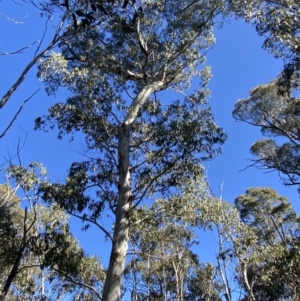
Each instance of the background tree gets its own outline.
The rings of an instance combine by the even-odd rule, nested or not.
[[[238,197],[235,202],[240,214],[242,222],[250,226],[256,236],[256,244],[252,250],[256,250],[250,255],[254,260],[247,268],[248,281],[253,284],[252,289],[256,300],[299,300],[299,292],[300,288],[299,275],[299,258],[300,254],[299,249],[299,217],[294,211],[291,205],[287,199],[278,195],[273,189],[267,188],[253,188],[246,191],[246,194]],[[251,296],[247,296],[244,300],[252,300]]]
[[[19,198],[15,196],[14,192],[9,185],[0,185],[0,198],[1,202],[0,207],[0,235],[1,239],[0,254],[0,259],[1,283],[4,283],[4,272],[8,271],[15,259],[17,255],[17,251],[20,244],[20,240],[18,236],[18,232],[14,225],[16,221],[22,218],[22,212],[19,208]]]
[[[274,139],[258,140],[251,148],[251,152],[259,158],[255,162],[256,165],[266,167],[272,170],[277,170],[284,176],[284,183],[288,185],[293,185],[298,184],[299,173],[297,169],[297,162],[299,155],[298,144],[299,140],[297,120],[298,118],[298,105],[299,99],[294,95],[298,95],[299,85],[299,51],[300,47],[299,6],[297,1],[291,0],[284,1],[279,0],[247,1],[247,4],[241,1],[229,1],[229,11],[249,22],[255,25],[258,34],[265,38],[263,47],[271,53],[274,57],[283,59],[284,63],[284,69],[275,81],[270,82],[268,85],[262,85],[251,90],[250,98],[238,101],[233,112],[234,118],[240,121],[244,121],[256,126],[260,126],[263,134],[270,137],[284,137],[289,140],[281,144]]]
[[[200,264],[198,256],[191,250],[198,242],[195,232],[197,223],[197,213],[199,210],[199,200],[195,198],[190,198],[190,195],[185,194],[174,196],[170,200],[157,199],[153,205],[148,207],[144,206],[135,212],[130,223],[137,224],[132,233],[129,253],[132,254],[125,270],[125,287],[129,289],[133,300],[139,300],[143,299],[152,300],[220,300],[218,295],[217,286],[214,282],[214,269],[212,265],[208,264]],[[198,196],[201,197],[203,185],[198,183]]]
[[[234,118],[238,121],[242,121],[260,127],[262,134],[273,138],[258,140],[253,144],[250,150],[252,154],[259,158],[254,159],[254,165],[272,170],[279,171],[285,185],[300,185],[300,175],[299,165],[300,155],[300,130],[299,123],[300,101],[299,97],[294,97],[290,94],[280,95],[278,87],[275,82],[266,85],[262,85],[255,88],[251,91],[249,98],[239,100],[236,104],[233,113]],[[286,138],[279,140],[274,138]]]
[[[214,41],[211,31],[215,16],[222,10],[222,3],[217,1],[183,1],[179,3],[155,1],[138,1],[123,12],[121,8],[117,17],[104,20],[99,27],[79,35],[71,41],[62,42],[62,53],[54,53],[47,59],[41,62],[39,75],[46,83],[48,93],[52,93],[59,87],[64,86],[72,93],[65,103],[59,103],[49,109],[50,115],[44,118],[36,118],[36,128],[57,124],[60,131],[59,138],[66,134],[81,131],[85,135],[88,160],[84,162],[75,162],[71,167],[66,183],[43,186],[45,200],[57,202],[70,213],[98,226],[112,242],[111,254],[103,294],[103,300],[119,300],[122,276],[129,239],[129,216],[140,203],[157,195],[166,196],[174,191],[183,178],[198,176],[202,171],[201,162],[212,158],[220,152],[219,146],[227,139],[224,133],[215,123],[205,99],[208,93],[206,85],[210,74],[208,67],[200,71],[200,64],[204,62],[204,55]],[[191,79],[195,76],[202,79],[198,90],[182,99],[167,102],[160,100],[157,92],[168,89],[184,92],[189,86]],[[103,228],[101,218],[107,209],[112,211],[114,229]],[[92,198],[92,192],[97,193]]]
[[[298,272],[299,268],[297,263],[299,255],[299,216],[295,213],[287,199],[278,195],[272,188],[252,188],[247,190],[245,195],[238,196],[234,205],[213,197],[201,200],[199,219],[205,229],[215,230],[218,249],[216,256],[217,268],[220,286],[226,300],[233,300],[239,294],[238,300],[250,301],[265,300],[298,300],[300,286]]]
[[[45,171],[43,167],[36,163],[32,163],[27,170],[21,166],[11,166],[7,171],[10,181],[15,183],[13,190],[9,184],[0,185],[0,213],[2,218],[0,226],[1,246],[0,278],[1,300],[67,300],[71,298],[80,297],[81,300],[94,300],[99,299],[97,289],[101,288],[105,274],[98,258],[86,256],[81,248],[69,230],[68,219],[65,213],[55,204],[49,207],[40,204],[39,195],[36,189]],[[19,188],[23,190],[23,196],[22,201],[16,194]]]
[[[243,253],[238,253],[235,249],[235,241],[241,237],[250,237],[251,233],[240,221],[238,210],[231,204],[208,193],[206,197],[200,200],[200,209],[198,215],[199,223],[199,227],[210,231],[214,237],[217,244],[217,249],[215,253],[216,271],[216,283],[218,283],[220,293],[225,300],[230,301],[234,300],[235,294],[242,297],[244,290],[240,285],[236,285],[235,274],[240,262],[247,258],[247,254]],[[247,246],[243,246],[246,250]]]

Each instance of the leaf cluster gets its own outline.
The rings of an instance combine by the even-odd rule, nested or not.
[[[250,92],[249,98],[240,100],[236,103],[233,115],[236,120],[246,122],[255,126],[260,127],[262,134],[271,138],[259,140],[252,145],[251,153],[259,158],[254,160],[254,164],[273,170],[277,170],[284,175],[284,183],[288,185],[299,185],[299,146],[300,138],[298,106],[299,108],[299,97],[294,97],[290,94],[280,95],[278,87],[275,82],[266,85],[262,85],[255,88]],[[285,138],[279,140],[275,138]]]

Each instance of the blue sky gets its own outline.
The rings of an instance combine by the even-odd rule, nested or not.
[[[263,39],[257,35],[252,26],[233,19],[231,23],[225,23],[223,28],[216,30],[216,44],[208,55],[207,64],[212,66],[213,77],[210,84],[211,94],[210,102],[218,124],[223,127],[229,138],[223,148],[223,154],[214,160],[205,164],[210,184],[216,195],[220,196],[219,187],[223,182],[222,196],[224,200],[232,201],[249,187],[271,187],[277,190],[279,194],[286,196],[291,200],[296,211],[300,213],[300,203],[296,187],[284,187],[280,181],[278,173],[265,173],[261,170],[250,168],[240,173],[249,163],[247,159],[251,158],[249,151],[251,144],[261,137],[259,129],[246,124],[235,122],[231,114],[235,103],[238,99],[247,97],[251,88],[261,84],[267,83],[277,75],[282,68],[282,62],[271,57],[266,51],[261,49]],[[34,160],[42,162],[49,171],[49,177],[57,181],[64,181],[68,168],[72,162],[83,158],[76,152],[82,148],[83,142],[79,141],[70,144],[67,139],[57,140],[55,132],[44,133],[33,131],[33,119],[46,113],[49,106],[61,99],[66,98],[66,92],[62,92],[56,97],[48,97],[44,91],[40,91],[36,96],[27,103],[17,120],[4,138],[0,139],[0,166],[11,155],[15,155],[18,139],[23,147],[20,155],[24,166]],[[0,52],[15,51],[40,39],[44,29],[44,19],[40,18],[39,12],[28,6],[17,5],[12,1],[1,1],[0,6]],[[33,46],[22,53],[8,56],[0,56],[0,68],[1,78],[0,91],[1,97],[16,79],[21,71],[37,49]],[[36,79],[36,68],[28,74],[24,82],[4,108],[0,110],[0,135],[23,101],[43,84]],[[81,233],[79,223],[72,221],[72,229],[88,252],[102,254],[103,238],[94,229]],[[206,237],[200,244],[201,253],[204,259],[210,257],[211,243]],[[206,248],[203,253],[202,245]]]

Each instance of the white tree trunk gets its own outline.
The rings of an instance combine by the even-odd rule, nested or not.
[[[129,159],[129,143],[130,131],[129,127],[124,124],[118,129],[119,147],[119,198],[116,210],[116,219],[114,227],[114,237],[108,270],[103,293],[103,301],[120,301],[120,290],[122,282],[122,278],[125,261],[128,245],[128,238],[129,230],[128,217],[130,206],[131,189],[130,182]]]
[[[130,180],[130,164],[129,160],[131,131],[137,115],[142,105],[153,92],[159,90],[163,84],[161,81],[145,86],[138,94],[129,108],[125,121],[118,129],[118,149],[119,163],[119,194],[118,203],[116,209],[116,215],[114,229],[113,243],[111,252],[109,265],[103,291],[102,301],[120,301],[121,291],[122,279],[129,239],[129,212],[131,204],[131,198],[132,192]]]
[[[246,287],[246,289],[249,295],[250,295],[251,301],[256,301],[256,299],[253,293],[252,287],[253,286],[249,284],[247,272],[247,264],[246,262],[242,262],[241,267],[244,283]]]

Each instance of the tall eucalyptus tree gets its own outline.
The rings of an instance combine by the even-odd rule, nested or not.
[[[220,146],[226,140],[226,136],[214,121],[206,99],[208,95],[207,83],[210,76],[209,68],[201,68],[204,62],[206,53],[214,42],[212,27],[216,16],[223,8],[223,2],[218,0],[208,1],[155,1],[146,0],[142,1],[131,1],[124,10],[120,7],[115,8],[117,13],[104,20],[94,29],[83,33],[61,43],[61,53],[53,53],[39,65],[39,76],[45,83],[49,94],[54,93],[60,87],[68,88],[70,95],[66,102],[60,102],[50,108],[48,116],[36,118],[36,128],[45,128],[58,126],[60,139],[64,135],[81,131],[85,137],[87,162],[73,162],[65,184],[48,184],[43,187],[45,200],[58,202],[70,213],[98,226],[112,242],[111,254],[102,299],[111,301],[120,300],[120,290],[129,237],[129,229],[134,226],[129,223],[129,216],[143,201],[152,199],[156,196],[166,196],[172,194],[183,179],[192,178],[202,173],[201,161],[213,159],[220,151]],[[105,228],[101,220],[106,209],[113,213],[113,229]],[[171,94],[158,93],[166,90],[181,92],[186,96],[171,101]],[[190,94],[186,92],[194,78],[200,81],[198,89]]]

